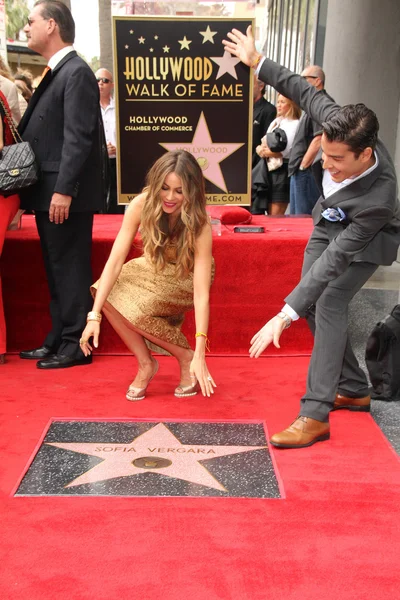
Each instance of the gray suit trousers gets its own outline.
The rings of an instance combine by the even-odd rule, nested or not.
[[[306,392],[301,401],[301,414],[327,423],[337,392],[350,397],[361,397],[368,394],[368,384],[366,376],[360,367],[352,349],[348,336],[348,307],[351,300],[376,270],[379,265],[363,262],[352,262],[344,273],[329,283],[315,305],[309,309],[306,316],[307,322],[314,336],[314,344],[308,371]],[[302,276],[307,272],[323,250],[322,239],[313,243],[309,244],[305,253]]]

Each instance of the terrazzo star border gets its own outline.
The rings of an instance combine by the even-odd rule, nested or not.
[[[220,497],[280,499],[285,497],[282,482],[267,441],[268,437],[265,423],[261,421],[221,421],[110,419],[72,419],[53,418],[47,425],[18,484],[12,494],[16,497],[39,496],[78,496],[161,497]]]

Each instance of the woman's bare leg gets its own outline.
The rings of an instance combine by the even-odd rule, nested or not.
[[[180,366],[181,377],[179,382],[183,386],[187,386],[191,384],[190,373],[189,368],[194,354],[193,350],[176,345],[157,338],[135,327],[127,321],[124,325],[125,319],[114,309],[107,302],[103,308],[104,314],[116,332],[128,348],[137,358],[139,365],[139,370],[137,375],[131,385],[135,387],[145,387],[152,376],[154,372],[154,360],[152,359],[150,351],[145,342],[145,338],[156,345],[164,349],[177,359]]]
[[[286,211],[288,204],[289,203],[269,203],[267,208],[268,210],[268,215],[275,216],[280,215],[284,215]]]
[[[115,318],[115,314],[106,307],[108,306],[104,306],[103,312],[116,332],[128,348],[134,355],[138,362],[138,371],[131,385],[132,387],[141,388],[146,387],[154,372],[154,361],[152,358],[151,353],[144,340],[143,336],[136,332],[131,330],[124,326],[120,318]]]

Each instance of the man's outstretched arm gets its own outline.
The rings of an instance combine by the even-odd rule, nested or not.
[[[249,26],[245,34],[234,28],[228,35],[229,40],[223,40],[224,47],[245,64],[255,69],[259,79],[270,85],[283,95],[291,99],[297,104],[315,121],[320,124],[329,119],[340,107],[323,93],[317,90],[302,77],[259,54],[255,47],[251,26]]]

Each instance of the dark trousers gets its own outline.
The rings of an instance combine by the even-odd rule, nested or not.
[[[360,367],[352,349],[348,334],[348,308],[350,301],[377,269],[379,265],[363,262],[352,262],[344,273],[329,283],[317,301],[315,306],[310,309],[306,317],[308,324],[314,336],[314,343],[308,371],[306,392],[301,401],[301,407],[300,414],[324,422],[328,421],[329,413],[332,409],[336,393],[338,392],[349,397],[361,397],[368,394],[368,384],[366,376]],[[306,250],[302,275],[304,276],[321,253],[315,246],[315,255],[311,244]]]
[[[68,219],[61,224],[50,223],[48,212],[36,211],[36,222],[40,239],[51,299],[50,304],[50,311],[52,322],[52,328],[45,339],[44,344],[60,354],[80,357],[82,353],[79,346],[79,340],[86,323],[86,316],[92,305],[92,299],[90,293],[90,286],[92,282],[91,260],[93,213],[71,213]]]

